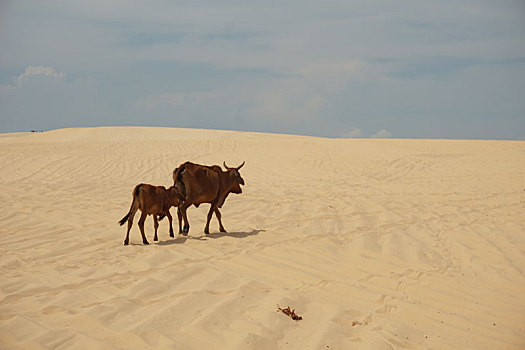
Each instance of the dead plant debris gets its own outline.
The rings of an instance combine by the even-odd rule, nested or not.
[[[281,308],[277,303],[278,310],[277,308],[277,312],[282,312],[287,315],[291,317],[294,320],[302,320],[302,317],[295,314],[295,309],[291,310],[289,306],[285,308]]]

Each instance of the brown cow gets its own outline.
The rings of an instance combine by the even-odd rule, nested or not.
[[[141,216],[138,222],[144,244],[149,244],[144,233],[144,223],[147,215],[153,215],[155,232],[154,241],[158,241],[157,231],[158,227],[158,216],[161,215],[160,219],[167,215],[170,226],[170,237],[174,237],[172,225],[172,217],[169,210],[171,206],[178,206],[181,201],[179,191],[173,186],[167,189],[163,186],[155,186],[147,184],[138,184],[133,191],[133,200],[129,212],[118,222],[121,226],[128,220],[127,234],[123,245],[129,245],[129,235],[133,222],[134,216],[137,210],[141,209]],[[181,222],[179,219],[179,232],[181,229]]]
[[[219,208],[221,208],[230,192],[231,193],[239,194],[243,192],[240,186],[246,184],[238,171],[245,164],[244,162],[239,166],[235,168],[227,167],[225,163],[223,164],[227,171],[223,171],[219,165],[207,166],[186,162],[174,170],[173,176],[175,185],[184,198],[178,209],[178,215],[180,221],[181,215],[184,220],[184,229],[181,233],[187,235],[189,231],[189,224],[186,212],[187,208],[192,205],[198,206],[203,203],[210,203],[211,206],[207,216],[207,220],[204,232],[209,235],[209,225],[211,218],[214,212],[218,220],[220,232],[226,232],[222,224]]]

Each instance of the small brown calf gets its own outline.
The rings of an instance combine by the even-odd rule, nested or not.
[[[153,215],[155,232],[154,241],[158,241],[157,231],[158,227],[158,217],[160,214],[160,219],[167,215],[170,226],[170,237],[174,237],[172,225],[172,217],[169,210],[172,206],[178,206],[180,203],[180,196],[178,190],[172,185],[168,190],[163,186],[155,186],[147,184],[138,184],[133,191],[133,200],[129,212],[118,222],[122,226],[127,220],[128,224],[127,234],[123,245],[129,245],[129,234],[133,223],[133,219],[136,211],[140,209],[142,213],[138,223],[144,244],[149,244],[144,233],[144,223],[147,215]],[[179,231],[181,224],[179,219]]]

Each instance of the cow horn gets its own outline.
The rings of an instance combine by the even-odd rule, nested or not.
[[[243,163],[235,169],[237,170],[237,171],[241,169],[239,168],[242,168],[244,166],[245,162],[244,160]]]
[[[226,164],[224,160],[223,164],[226,170],[227,168],[227,170],[230,169],[232,168],[229,168]]]

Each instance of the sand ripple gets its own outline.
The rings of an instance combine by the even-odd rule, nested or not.
[[[159,128],[90,128],[58,130],[42,133],[0,135],[0,219],[2,223],[0,253],[0,349],[63,348],[212,348],[370,349],[419,348],[519,349],[525,347],[525,215],[525,142],[326,139],[282,135]],[[210,236],[202,234],[208,206],[189,209],[190,236],[170,239],[166,220],[160,223],[158,244],[153,242],[151,217],[145,224],[150,246],[142,246],[136,223],[130,235],[130,246],[122,246],[125,230],[116,223],[128,210],[134,185],[141,182],[170,186],[172,168],[186,160],[210,164],[247,164],[241,171],[246,183],[242,196],[230,195],[222,211],[227,234],[219,233],[216,220],[212,220]],[[293,307],[304,320],[296,322],[276,311],[276,304]]]

